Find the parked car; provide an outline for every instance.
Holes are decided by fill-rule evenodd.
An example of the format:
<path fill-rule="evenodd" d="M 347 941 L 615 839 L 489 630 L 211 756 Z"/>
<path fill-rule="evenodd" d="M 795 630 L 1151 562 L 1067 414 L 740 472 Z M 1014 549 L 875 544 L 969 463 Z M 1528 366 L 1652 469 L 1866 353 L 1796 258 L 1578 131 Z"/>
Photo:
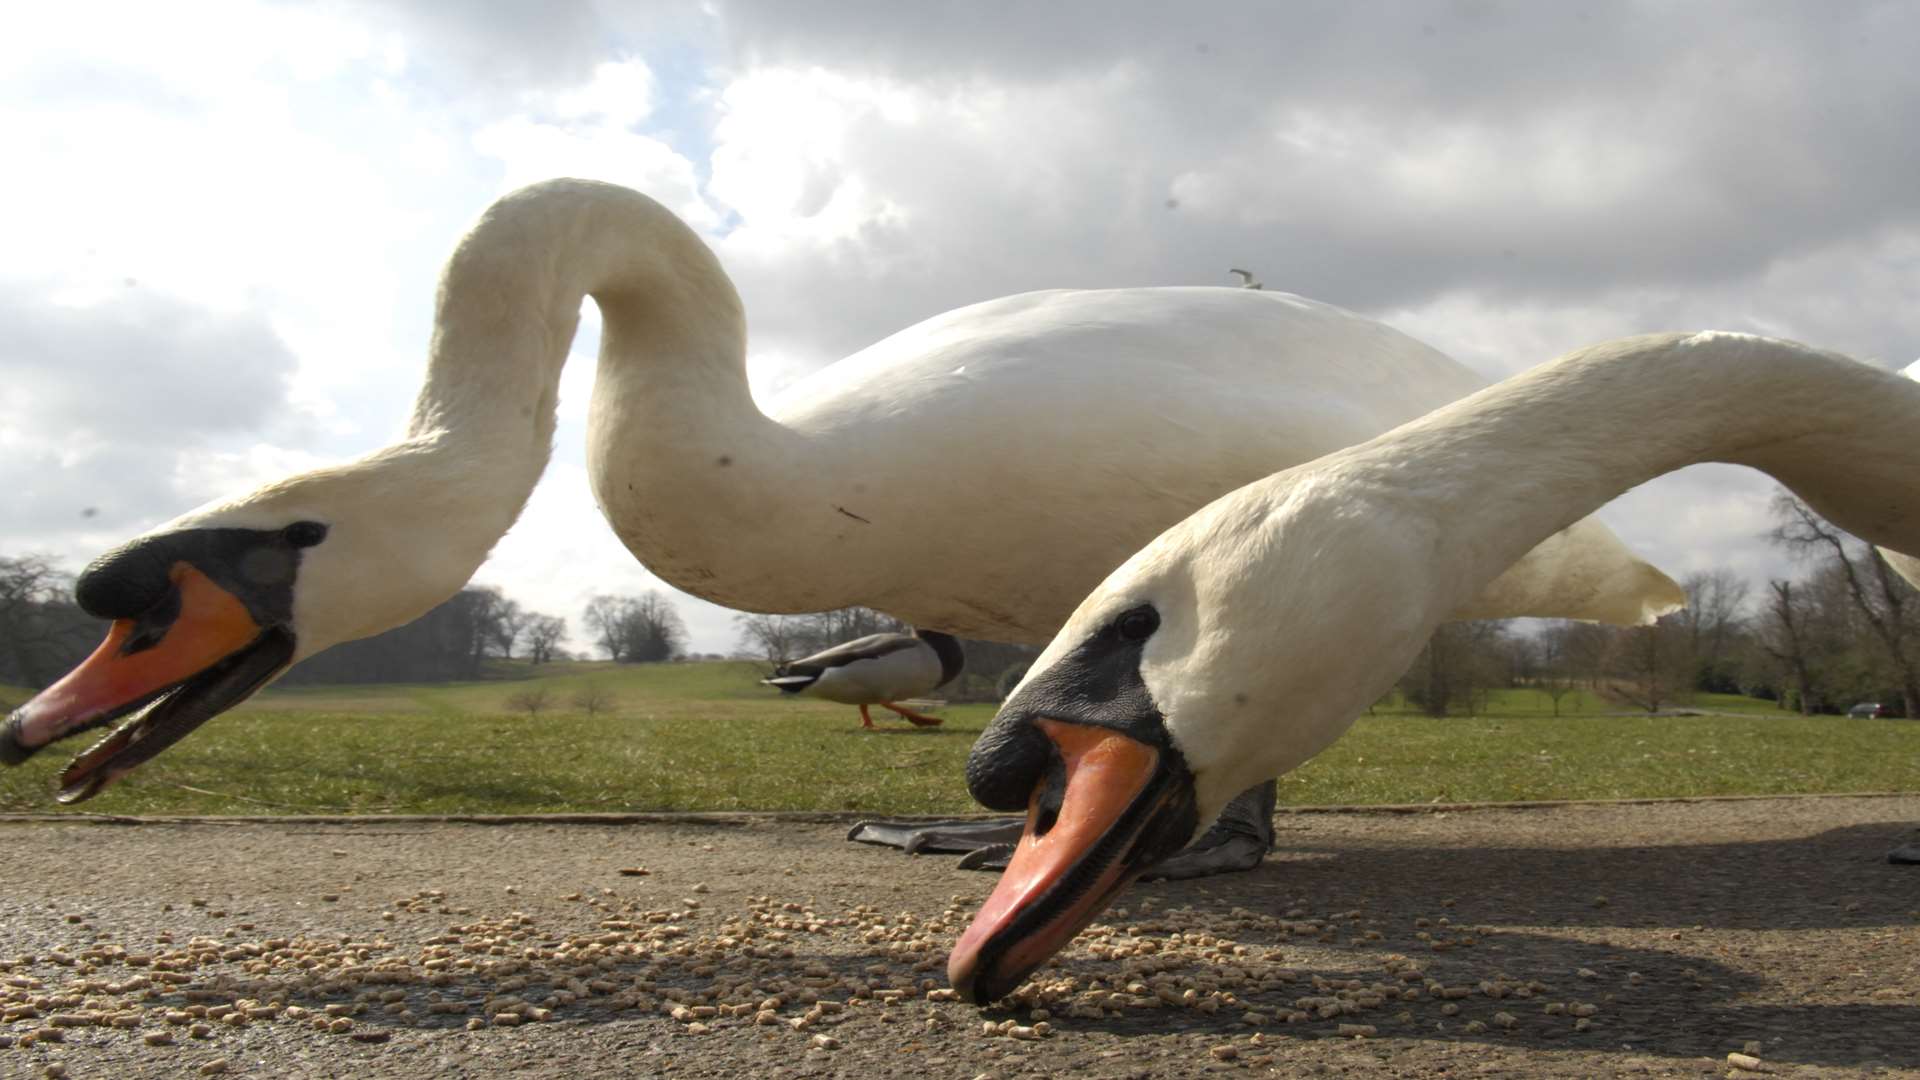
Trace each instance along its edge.
<path fill-rule="evenodd" d="M 1850 718 L 1879 718 L 1888 714 L 1881 703 L 1857 703 L 1849 708 L 1846 715 Z"/>

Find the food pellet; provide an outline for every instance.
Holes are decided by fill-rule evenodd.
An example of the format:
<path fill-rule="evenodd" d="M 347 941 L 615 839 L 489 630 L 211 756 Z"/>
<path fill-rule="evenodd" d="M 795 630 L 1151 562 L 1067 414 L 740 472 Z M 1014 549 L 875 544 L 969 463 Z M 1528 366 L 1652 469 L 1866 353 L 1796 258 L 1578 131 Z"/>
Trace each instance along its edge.
<path fill-rule="evenodd" d="M 1377 1029 L 1374 1025 L 1344 1024 L 1339 1024 L 1337 1033 L 1341 1036 L 1352 1038 L 1371 1037 L 1377 1035 Z"/>

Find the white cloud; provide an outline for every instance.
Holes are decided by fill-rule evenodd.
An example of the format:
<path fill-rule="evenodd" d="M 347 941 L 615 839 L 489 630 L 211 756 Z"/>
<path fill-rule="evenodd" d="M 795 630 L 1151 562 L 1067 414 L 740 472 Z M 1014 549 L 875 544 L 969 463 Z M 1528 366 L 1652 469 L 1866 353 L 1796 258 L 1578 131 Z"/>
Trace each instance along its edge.
<path fill-rule="evenodd" d="M 636 58 L 598 64 L 587 82 L 524 92 L 515 113 L 484 125 L 472 135 L 472 145 L 482 156 L 499 160 L 503 170 L 502 191 L 559 175 L 619 183 L 650 194 L 695 228 L 712 229 L 720 220 L 703 195 L 695 164 L 660 139 L 631 130 L 652 113 L 654 77 L 646 64 Z"/>
<path fill-rule="evenodd" d="M 870 222 L 883 221 L 895 212 L 882 200 L 876 200 L 850 161 L 850 143 L 876 125 L 891 130 L 910 129 L 920 121 L 920 110 L 912 93 L 881 80 L 854 79 L 819 69 L 775 69 L 755 71 L 732 81 L 719 96 L 720 118 L 715 126 L 711 192 L 742 218 L 729 237 L 729 246 L 778 250 L 800 241 L 828 241 L 849 238 Z"/>
<path fill-rule="evenodd" d="M 45 293 L 16 285 L 0 287 L 0 377 L 9 406 L 0 415 L 0 491 L 8 492 L 9 512 L 0 524 L 0 549 L 50 551 L 78 562 L 95 551 L 102 531 L 136 532 L 209 497 L 213 493 L 193 481 L 238 447 L 268 436 L 299 441 L 306 433 L 304 419 L 288 400 L 296 358 L 258 315 L 217 312 L 133 286 L 86 305 L 52 302 Z"/>
<path fill-rule="evenodd" d="M 651 70 L 641 60 L 628 58 L 618 61 L 606 61 L 594 66 L 592 79 L 586 85 L 551 94 L 552 108 L 558 116 L 570 120 L 594 118 L 614 127 L 631 127 L 646 119 L 652 111 L 655 83 Z"/>
<path fill-rule="evenodd" d="M 0 345 L 41 334 L 49 347 L 0 353 L 8 395 L 32 398 L 31 420 L 0 418 L 0 479 L 16 496 L 0 544 L 95 550 L 217 485 L 371 449 L 400 426 L 421 373 L 437 268 L 463 227 L 505 186 L 567 173 L 646 189 L 709 236 L 748 302 L 754 385 L 762 393 L 923 317 L 988 297 L 1040 287 L 1225 283 L 1227 266 L 1250 266 L 1269 284 L 1379 316 L 1497 376 L 1609 335 L 1710 326 L 1782 334 L 1899 366 L 1920 353 L 1920 188 L 1912 183 L 1920 86 L 1910 55 L 1920 11 L 1907 5 L 1614 7 L 1433 3 L 1342 5 L 1067 3 L 1018 6 L 730 2 L 694 5 L 214 3 L 183 12 L 146 5 L 43 6 L 19 13 L 0 42 L 0 123 L 12 167 L 0 172 Z M 587 318 L 564 380 L 556 470 L 484 576 L 570 619 L 596 585 L 649 586 L 585 496 L 582 424 L 598 323 Z M 1717 557 L 1765 574 L 1764 482 L 1710 470 L 1653 483 L 1607 512 L 1619 531 L 1678 574 Z M 726 616 L 701 608 L 699 647 L 731 644 Z"/>

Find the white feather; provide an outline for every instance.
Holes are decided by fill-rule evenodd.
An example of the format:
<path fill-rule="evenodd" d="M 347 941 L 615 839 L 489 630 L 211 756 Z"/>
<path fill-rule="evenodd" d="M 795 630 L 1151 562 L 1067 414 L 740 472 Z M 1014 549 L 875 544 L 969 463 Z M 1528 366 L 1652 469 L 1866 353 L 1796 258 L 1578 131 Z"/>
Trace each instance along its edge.
<path fill-rule="evenodd" d="M 1146 602 L 1158 609 L 1161 624 L 1143 651 L 1142 677 L 1194 775 L 1203 822 L 1246 787 L 1289 770 L 1331 743 L 1399 676 L 1434 629 L 1536 543 L 1634 485 L 1687 464 L 1719 460 L 1769 471 L 1836 524 L 1887 548 L 1904 575 L 1920 584 L 1920 563 L 1897 553 L 1920 553 L 1920 444 L 1897 433 L 1920 430 L 1920 384 L 1791 342 L 1720 333 L 1633 338 L 1580 350 L 1357 446 L 1259 480 L 1218 499 L 1147 544 L 1094 590 L 1030 670 L 1032 680 L 1116 614 Z"/>
<path fill-rule="evenodd" d="M 558 380 L 585 296 L 599 303 L 605 322 L 590 415 L 589 466 L 599 505 L 627 547 L 657 575 L 691 592 L 740 609 L 794 612 L 867 604 L 922 626 L 1007 641 L 1045 641 L 1101 577 L 1157 533 L 1233 487 L 1370 437 L 1484 385 L 1472 372 L 1401 333 L 1335 308 L 1276 292 L 1211 287 L 1029 293 L 934 316 L 803 380 L 759 410 L 747 388 L 744 316 L 732 285 L 701 240 L 655 201 L 625 189 L 583 181 L 553 181 L 518 191 L 491 207 L 451 257 L 440 289 L 429 369 L 405 441 L 349 466 L 300 476 L 194 513 L 168 525 L 274 527 L 305 517 L 330 524 L 329 540 L 308 553 L 297 585 L 295 630 L 301 655 L 410 620 L 458 589 L 519 512 L 548 457 Z M 1461 597 L 1462 611 L 1640 621 L 1679 602 L 1673 582 L 1631 556 L 1605 528 L 1588 521 L 1476 597 Z"/>

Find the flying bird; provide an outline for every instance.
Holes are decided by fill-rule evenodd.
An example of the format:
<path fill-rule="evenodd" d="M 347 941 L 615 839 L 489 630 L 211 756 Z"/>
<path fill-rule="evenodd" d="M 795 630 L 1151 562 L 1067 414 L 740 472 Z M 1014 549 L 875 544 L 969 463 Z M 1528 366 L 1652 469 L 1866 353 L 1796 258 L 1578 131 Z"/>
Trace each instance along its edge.
<path fill-rule="evenodd" d="M 1786 341 L 1724 333 L 1652 335 L 1595 345 L 1529 371 L 1366 442 L 1237 488 L 1165 532 L 1118 567 L 1078 608 L 977 742 L 966 769 L 972 794 L 992 810 L 1027 810 L 1027 826 L 1006 872 L 950 955 L 949 976 L 965 998 L 984 1003 L 1005 995 L 1097 915 L 1132 879 L 1187 843 L 1238 791 L 1297 766 L 1336 740 L 1405 669 L 1438 625 L 1538 542 L 1634 486 L 1685 465 L 1716 460 L 1768 471 L 1832 522 L 1879 545 L 1900 574 L 1920 585 L 1920 458 L 1920 444 L 1886 434 L 1920 429 L 1920 384 L 1863 364 Z"/>
<path fill-rule="evenodd" d="M 930 630 L 916 630 L 913 634 L 883 633 L 864 636 L 780 666 L 773 676 L 760 681 L 787 694 L 799 694 L 858 706 L 865 730 L 874 728 L 868 706 L 880 705 L 919 726 L 938 726 L 942 721 L 896 704 L 925 694 L 959 676 L 964 660 L 961 646 L 953 636 Z"/>
<path fill-rule="evenodd" d="M 797 381 L 759 407 L 748 382 L 742 303 L 712 251 L 673 214 L 643 194 L 593 181 L 550 180 L 501 197 L 455 247 L 440 282 L 424 382 L 401 440 L 348 463 L 301 473 L 188 512 L 100 557 L 76 581 L 78 606 L 111 624 L 99 650 L 0 724 L 0 761 L 18 762 L 59 740 L 114 724 L 59 775 L 60 800 L 87 799 L 320 649 L 409 622 L 461 588 L 521 511 L 551 452 L 558 383 L 586 297 L 599 305 L 603 326 L 589 416 L 588 471 L 598 506 L 625 546 L 661 580 L 721 605 L 759 612 L 815 612 L 860 604 L 945 633 L 1016 643 L 1044 643 L 1106 573 L 1163 530 L 1238 485 L 1363 440 L 1481 388 L 1486 381 L 1418 340 L 1335 307 L 1277 292 L 1220 288 L 1047 291 L 1003 297 L 935 316 Z M 1568 526 L 1459 608 L 1462 618 L 1530 614 L 1637 623 L 1678 605 L 1681 592 L 1595 521 Z M 1255 789 L 1245 827 L 1270 838 Z"/>

